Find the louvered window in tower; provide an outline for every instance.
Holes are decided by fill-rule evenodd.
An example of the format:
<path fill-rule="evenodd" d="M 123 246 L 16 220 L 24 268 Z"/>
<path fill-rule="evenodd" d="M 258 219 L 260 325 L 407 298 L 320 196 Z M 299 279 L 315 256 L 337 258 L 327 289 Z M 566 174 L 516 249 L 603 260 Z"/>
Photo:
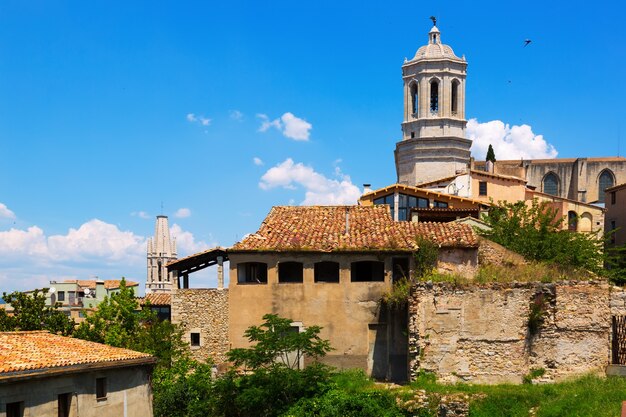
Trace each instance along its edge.
<path fill-rule="evenodd" d="M 438 114 L 439 106 L 439 84 L 436 79 L 430 82 L 430 112 L 435 115 Z"/>

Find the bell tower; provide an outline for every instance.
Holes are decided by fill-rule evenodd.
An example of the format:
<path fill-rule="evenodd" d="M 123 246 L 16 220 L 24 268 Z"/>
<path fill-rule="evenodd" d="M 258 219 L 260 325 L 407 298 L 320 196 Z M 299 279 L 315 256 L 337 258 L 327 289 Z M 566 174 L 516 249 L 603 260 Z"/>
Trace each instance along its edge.
<path fill-rule="evenodd" d="M 436 21 L 433 17 L 433 26 L 428 35 L 428 43 L 418 49 L 412 60 L 405 60 L 402 69 L 404 92 L 404 116 L 402 124 L 402 140 L 396 144 L 395 159 L 398 181 L 403 184 L 414 185 L 454 175 L 459 172 L 467 170 L 470 159 L 471 140 L 465 139 L 465 91 L 467 60 L 456 56 L 451 47 L 441 42 L 441 33 L 435 25 Z"/>
<path fill-rule="evenodd" d="M 176 246 L 176 241 L 170 238 L 168 221 L 168 217 L 163 215 L 158 215 L 156 221 L 154 238 L 149 238 L 147 242 L 147 278 L 145 292 L 147 293 L 171 292 L 172 289 L 177 288 L 176 276 L 173 272 L 168 274 L 166 264 L 177 259 Z"/>

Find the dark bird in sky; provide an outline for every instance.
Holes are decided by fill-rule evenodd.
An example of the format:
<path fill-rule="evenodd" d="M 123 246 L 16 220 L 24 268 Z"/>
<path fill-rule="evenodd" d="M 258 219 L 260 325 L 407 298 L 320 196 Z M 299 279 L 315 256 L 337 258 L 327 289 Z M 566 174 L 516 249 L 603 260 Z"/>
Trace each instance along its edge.
<path fill-rule="evenodd" d="M 524 47 L 528 46 L 532 41 L 530 39 L 526 39 L 524 42 Z"/>

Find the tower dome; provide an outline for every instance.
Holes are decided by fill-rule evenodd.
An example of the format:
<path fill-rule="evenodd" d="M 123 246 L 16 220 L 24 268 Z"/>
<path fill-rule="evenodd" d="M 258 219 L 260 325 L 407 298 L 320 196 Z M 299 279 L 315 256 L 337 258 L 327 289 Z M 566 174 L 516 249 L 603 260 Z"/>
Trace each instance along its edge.
<path fill-rule="evenodd" d="M 417 51 L 412 61 L 424 59 L 440 59 L 444 58 L 451 59 L 464 60 L 455 55 L 453 49 L 448 45 L 441 43 L 440 30 L 435 26 L 433 26 L 429 33 L 429 40 L 428 44 L 420 47 Z"/>

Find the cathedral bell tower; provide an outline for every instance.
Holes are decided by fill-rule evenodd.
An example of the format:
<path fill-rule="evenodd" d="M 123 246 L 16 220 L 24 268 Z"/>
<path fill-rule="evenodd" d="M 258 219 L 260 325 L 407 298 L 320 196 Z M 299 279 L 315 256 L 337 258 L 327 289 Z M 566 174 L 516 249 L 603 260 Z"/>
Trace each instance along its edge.
<path fill-rule="evenodd" d="M 154 238 L 148 239 L 147 246 L 147 269 L 146 294 L 152 293 L 165 292 L 169 293 L 172 289 L 177 288 L 176 275 L 173 273 L 168 274 L 166 264 L 177 259 L 176 246 L 176 241 L 170 238 L 168 221 L 168 217 L 163 215 L 158 215 L 156 221 Z"/>
<path fill-rule="evenodd" d="M 428 35 L 428 44 L 420 47 L 413 58 L 404 62 L 402 69 L 404 88 L 404 116 L 402 126 L 402 140 L 396 144 L 395 159 L 398 182 L 403 184 L 414 185 L 454 175 L 467 169 L 470 159 L 471 140 L 465 139 L 465 91 L 467 60 L 456 56 L 451 47 L 442 43 L 439 29 L 434 24 Z"/>

